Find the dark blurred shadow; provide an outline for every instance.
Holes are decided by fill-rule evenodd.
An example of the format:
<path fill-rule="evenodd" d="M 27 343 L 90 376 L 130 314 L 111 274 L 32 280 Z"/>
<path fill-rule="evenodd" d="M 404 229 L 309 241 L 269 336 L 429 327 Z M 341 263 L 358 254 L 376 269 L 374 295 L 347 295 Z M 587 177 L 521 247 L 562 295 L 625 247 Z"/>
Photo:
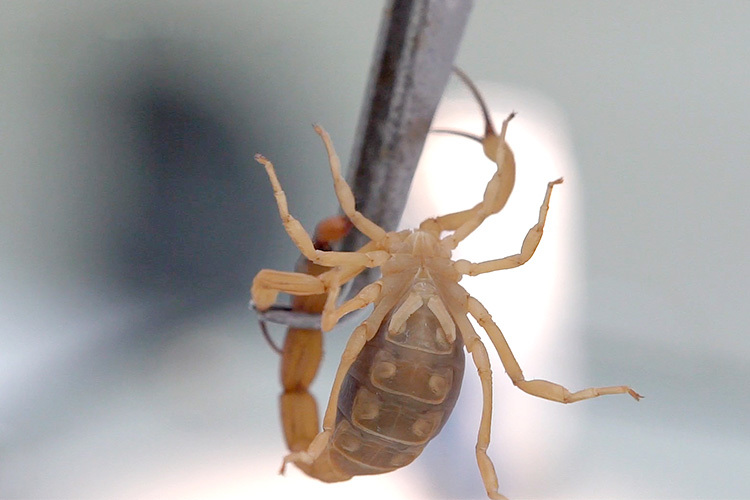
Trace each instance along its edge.
<path fill-rule="evenodd" d="M 215 54 L 173 41 L 140 40 L 124 45 L 105 66 L 111 73 L 99 77 L 102 83 L 110 86 L 101 92 L 110 102 L 100 103 L 99 115 L 103 121 L 124 123 L 121 136 L 109 137 L 121 150 L 126 144 L 129 163 L 118 162 L 116 168 L 133 169 L 129 172 L 110 171 L 109 175 L 134 179 L 130 194 L 138 203 L 129 205 L 136 213 L 112 215 L 108 218 L 120 220 L 105 232 L 112 255 L 107 264 L 113 285 L 131 297 L 154 297 L 155 301 L 172 304 L 179 316 L 199 314 L 222 303 L 235 303 L 244 307 L 253 273 L 251 258 L 261 247 L 264 229 L 255 215 L 252 187 L 262 172 L 248 168 L 250 159 L 243 147 L 252 135 L 253 109 L 251 84 L 229 67 L 220 64 Z"/>

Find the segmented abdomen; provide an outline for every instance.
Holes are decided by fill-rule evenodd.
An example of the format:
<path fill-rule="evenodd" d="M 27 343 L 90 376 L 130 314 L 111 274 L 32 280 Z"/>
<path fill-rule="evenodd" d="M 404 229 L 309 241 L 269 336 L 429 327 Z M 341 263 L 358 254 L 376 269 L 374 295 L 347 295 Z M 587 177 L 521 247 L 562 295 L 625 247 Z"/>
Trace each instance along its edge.
<path fill-rule="evenodd" d="M 453 342 L 449 341 L 431 310 L 424 304 L 410 316 L 400 332 L 388 333 L 390 316 L 385 319 L 375 337 L 367 343 L 347 374 L 339 395 L 337 421 L 329 448 L 331 462 L 345 475 L 360 475 L 385 473 L 409 464 L 421 453 L 428 441 L 437 435 L 449 417 L 459 394 L 464 368 L 463 344 L 459 335 Z"/>

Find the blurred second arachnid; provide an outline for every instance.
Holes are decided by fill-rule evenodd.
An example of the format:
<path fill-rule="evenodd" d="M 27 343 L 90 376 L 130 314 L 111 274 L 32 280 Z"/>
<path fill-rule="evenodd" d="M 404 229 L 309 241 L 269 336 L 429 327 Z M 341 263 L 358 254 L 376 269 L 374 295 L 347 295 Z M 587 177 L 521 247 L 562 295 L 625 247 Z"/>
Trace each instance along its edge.
<path fill-rule="evenodd" d="M 371 315 L 353 331 L 342 355 L 324 416 L 322 432 L 317 429 L 317 414 L 304 385 L 301 396 L 282 397 L 282 415 L 290 451 L 283 464 L 293 463 L 310 476 L 328 482 L 343 481 L 357 475 L 386 473 L 411 463 L 445 424 L 457 400 L 464 369 L 464 348 L 471 355 L 481 381 L 483 400 L 476 450 L 479 471 L 489 498 L 501 499 L 496 472 L 487 450 L 490 440 L 492 408 L 492 380 L 488 352 L 467 316 L 472 316 L 487 333 L 512 383 L 527 394 L 558 402 L 569 403 L 611 394 L 628 394 L 637 400 L 642 397 L 626 385 L 592 388 L 571 392 L 560 384 L 538 379 L 526 380 L 504 336 L 483 305 L 458 284 L 464 275 L 471 276 L 521 266 L 532 257 L 541 239 L 553 188 L 563 180 L 549 181 L 536 224 L 528 231 L 518 254 L 478 263 L 451 259 L 452 250 L 490 216 L 500 211 L 508 200 L 515 182 L 515 159 L 504 138 L 513 113 L 504 120 L 499 133 L 495 130 L 488 110 L 474 84 L 461 71 L 455 71 L 476 97 L 485 118 L 485 132 L 482 138 L 460 133 L 481 142 L 485 155 L 498 166 L 488 183 L 481 201 L 470 209 L 425 220 L 414 230 L 387 232 L 356 210 L 354 195 L 342 176 L 339 161 L 328 135 L 319 125 L 314 128 L 325 143 L 337 198 L 347 219 L 371 241 L 355 252 L 342 252 L 320 249 L 288 210 L 287 201 L 271 162 L 259 154 L 255 159 L 264 166 L 271 182 L 284 229 L 316 272 L 290 272 L 262 269 L 253 280 L 252 299 L 260 312 L 271 308 L 280 292 L 299 297 L 315 297 L 323 331 L 328 331 L 347 313 L 374 304 Z M 367 268 L 380 267 L 383 276 L 340 305 L 337 301 L 341 287 Z M 319 350 L 310 351 L 312 374 L 293 375 L 294 370 L 306 370 L 305 349 L 290 349 L 283 376 L 301 378 L 309 385 L 320 358 Z"/>

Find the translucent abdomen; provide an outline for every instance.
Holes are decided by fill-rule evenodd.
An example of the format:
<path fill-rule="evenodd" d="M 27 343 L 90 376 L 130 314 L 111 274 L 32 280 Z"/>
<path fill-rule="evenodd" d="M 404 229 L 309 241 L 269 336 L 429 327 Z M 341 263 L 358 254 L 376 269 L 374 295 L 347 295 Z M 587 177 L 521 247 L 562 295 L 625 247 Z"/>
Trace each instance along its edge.
<path fill-rule="evenodd" d="M 367 343 L 347 374 L 339 395 L 337 421 L 330 445 L 330 460 L 342 473 L 350 476 L 385 473 L 409 464 L 420 454 L 428 442 L 437 435 L 447 420 L 457 400 L 464 371 L 464 351 L 460 336 L 450 342 L 437 319 L 427 305 L 423 305 L 408 318 L 399 332 L 389 333 L 390 316 L 386 317 L 375 337 Z"/>

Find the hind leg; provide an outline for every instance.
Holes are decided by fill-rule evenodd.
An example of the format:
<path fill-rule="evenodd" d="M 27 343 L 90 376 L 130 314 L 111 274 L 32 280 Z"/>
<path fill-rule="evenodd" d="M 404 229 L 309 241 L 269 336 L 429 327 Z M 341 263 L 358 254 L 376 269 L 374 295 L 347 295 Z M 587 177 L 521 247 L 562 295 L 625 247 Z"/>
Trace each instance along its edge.
<path fill-rule="evenodd" d="M 528 394 L 542 398 L 562 403 L 570 403 L 593 398 L 604 395 L 628 394 L 637 401 L 643 397 L 627 386 L 594 387 L 572 392 L 563 386 L 549 381 L 537 379 L 533 380 L 526 380 L 519 365 L 501 331 L 482 304 L 471 296 L 468 303 L 468 311 L 486 331 L 499 355 L 504 368 L 514 385 Z"/>
<path fill-rule="evenodd" d="M 467 350 L 471 354 L 481 382 L 483 403 L 479 429 L 476 446 L 476 453 L 477 461 L 482 480 L 489 498 L 496 500 L 509 500 L 499 492 L 498 479 L 494 465 L 487 453 L 491 435 L 492 405 L 492 373 L 489 359 L 486 348 L 465 315 L 455 315 L 456 322 Z"/>

